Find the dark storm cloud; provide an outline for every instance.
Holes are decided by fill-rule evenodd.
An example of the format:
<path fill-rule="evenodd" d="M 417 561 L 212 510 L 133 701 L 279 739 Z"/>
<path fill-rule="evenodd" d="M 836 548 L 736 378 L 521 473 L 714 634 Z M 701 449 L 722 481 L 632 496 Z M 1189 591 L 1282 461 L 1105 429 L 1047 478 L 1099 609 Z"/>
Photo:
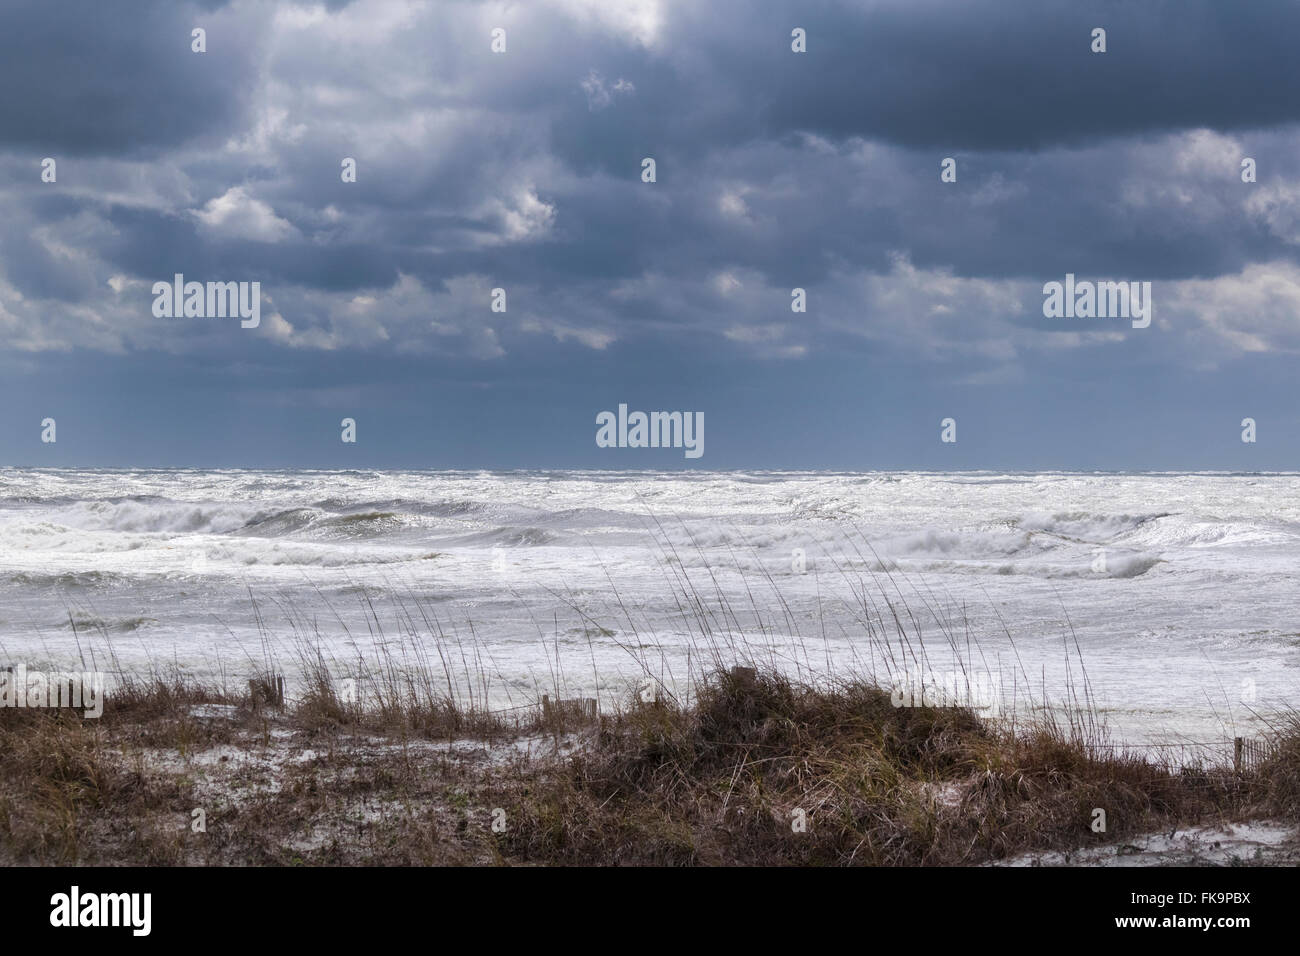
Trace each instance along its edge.
<path fill-rule="evenodd" d="M 1280 0 L 1227 7 L 1212 0 L 1160 0 L 1144 3 L 1007 0 L 966 3 L 923 1 L 911 3 L 854 4 L 850 3 L 777 4 L 711 3 L 680 8 L 668 24 L 661 57 L 631 49 L 617 58 L 618 70 L 640 77 L 636 112 L 608 116 L 589 111 L 579 99 L 554 118 L 554 146 L 575 169 L 619 170 L 650 143 L 692 157 L 716 148 L 806 131 L 841 140 L 860 137 L 911 147 L 948 150 L 1018 150 L 1082 144 L 1108 138 L 1198 128 L 1233 131 L 1292 123 L 1300 118 L 1300 65 L 1289 49 L 1300 27 L 1300 6 Z M 807 30 L 808 54 L 789 56 L 791 27 Z M 1107 30 L 1107 53 L 1091 52 L 1091 30 Z"/>
<path fill-rule="evenodd" d="M 0 81 L 15 93 L 0 106 L 0 184 L 12 216 L 0 249 L 0 303 L 15 317 L 22 347 L 214 348 L 220 332 L 151 319 L 149 286 L 182 271 L 189 279 L 261 281 L 270 301 L 260 343 L 306 355 L 334 349 L 411 349 L 511 364 L 540 347 L 597 352 L 628 340 L 688 347 L 701 337 L 728 354 L 813 360 L 829 351 L 883 351 L 1000 375 L 1030 349 L 1106 349 L 1114 338 L 1047 333 L 1036 315 L 1042 282 L 1072 272 L 1167 282 L 1232 277 L 1256 265 L 1286 272 L 1300 251 L 1300 189 L 1296 189 L 1297 66 L 1286 45 L 1300 19 L 1293 4 L 986 2 L 581 5 L 383 4 L 360 1 L 325 5 L 244 3 L 81 5 L 10 4 L 2 15 Z M 1181 317 L 1180 362 L 1217 346 L 1186 331 L 1214 317 Z M 44 154 L 60 158 L 59 184 L 40 184 L 36 164 Z M 509 28 L 509 53 L 492 55 L 487 33 L 498 22 Z M 1237 166 L 1245 154 L 1259 158 L 1260 183 L 1244 186 Z M 509 313 L 487 312 L 489 290 L 509 289 Z M 791 314 L 790 289 L 809 290 L 810 312 Z M 208 53 L 190 53 L 191 27 L 208 29 Z M 958 183 L 939 182 L 942 157 L 957 158 Z M 808 53 L 790 52 L 792 27 L 808 30 Z M 358 160 L 357 183 L 339 181 L 342 157 Z M 639 182 L 644 156 L 657 159 L 658 183 Z M 1106 28 L 1108 52 L 1090 53 L 1091 29 Z"/>
<path fill-rule="evenodd" d="M 39 155 L 99 155 L 150 154 L 197 139 L 213 140 L 239 123 L 246 100 L 254 85 L 259 33 L 250 23 L 222 17 L 223 29 L 209 20 L 224 3 L 204 3 L 201 7 L 164 0 L 128 0 L 119 4 L 84 0 L 51 3 L 41 0 L 7 0 L 0 15 L 0 99 L 0 144 L 39 151 Z M 202 70 L 190 48 L 192 28 L 209 29 L 209 46 Z"/>
<path fill-rule="evenodd" d="M 718 45 L 711 62 L 715 76 L 743 77 L 752 107 L 770 134 L 797 128 L 836 137 L 862 136 L 917 147 L 978 150 L 1037 149 L 1057 144 L 1080 144 L 1108 137 L 1202 127 L 1228 132 L 1293 122 L 1300 118 L 1300 64 L 1289 51 L 1300 27 L 1300 7 L 1285 0 L 1233 5 L 1207 0 L 1154 0 L 1142 3 L 1039 0 L 957 3 L 921 0 L 906 4 L 795 6 L 773 21 L 803 26 L 809 33 L 807 56 L 771 58 L 769 44 L 744 26 L 739 7 L 707 6 L 712 28 L 694 27 Z M 1093 28 L 1106 29 L 1107 52 L 1095 55 L 1090 47 Z"/>
<path fill-rule="evenodd" d="M 104 243 L 101 252 L 117 266 L 133 274 L 168 279 L 175 271 L 187 272 L 200 281 L 208 276 L 251 275 L 264 282 L 284 282 L 333 291 L 390 286 L 398 277 L 390 250 L 359 244 L 340 243 L 314 248 L 302 243 L 269 243 L 235 239 L 215 241 L 204 239 L 193 221 L 144 210 L 117 208 L 108 215 L 115 236 Z"/>

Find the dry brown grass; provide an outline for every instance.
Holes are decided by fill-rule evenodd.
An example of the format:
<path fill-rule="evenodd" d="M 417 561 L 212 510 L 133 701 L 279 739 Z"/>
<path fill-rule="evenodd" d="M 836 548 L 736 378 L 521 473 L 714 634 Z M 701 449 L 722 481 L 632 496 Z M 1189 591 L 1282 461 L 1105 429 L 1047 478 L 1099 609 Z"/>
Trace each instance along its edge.
<path fill-rule="evenodd" d="M 594 726 L 546 724 L 537 710 L 506 717 L 458 712 L 452 701 L 421 697 L 369 709 L 322 695 L 334 686 L 328 677 L 283 708 L 268 707 L 255 690 L 236 696 L 176 680 L 152 680 L 111 696 L 98 722 L 67 712 L 0 710 L 0 860 L 11 863 L 311 864 L 884 865 L 977 864 L 1025 852 L 1120 842 L 1131 835 L 1264 815 L 1300 822 L 1300 737 L 1293 723 L 1273 758 L 1255 773 L 1238 775 L 1225 768 L 1182 773 L 1134 756 L 1101 756 L 1084 741 L 1048 723 L 1012 731 L 962 708 L 894 707 L 887 691 L 861 680 L 814 686 L 773 671 L 716 670 L 698 684 L 692 705 L 632 701 Z M 1095 807 L 1107 810 L 1107 833 L 1090 831 Z M 206 832 L 191 828 L 194 808 L 206 813 Z M 215 719 L 200 704 L 222 708 Z"/>
<path fill-rule="evenodd" d="M 969 710 L 957 708 L 894 708 L 886 691 L 861 681 L 823 688 L 800 685 L 779 674 L 760 673 L 754 679 L 725 672 L 713 675 L 700 690 L 698 706 L 688 711 L 663 708 L 635 709 L 611 722 L 596 747 L 573 757 L 566 770 L 519 808 L 525 820 L 506 841 L 522 858 L 570 863 L 719 864 L 973 864 L 1032 850 L 1069 848 L 1235 816 L 1249 804 L 1252 783 L 1226 770 L 1181 774 L 1136 757 L 1097 757 L 1083 742 L 1046 727 L 1013 733 L 988 726 Z M 1093 834 L 1090 826 L 1095 807 L 1107 809 L 1107 833 Z M 808 825 L 802 833 L 793 826 L 801 811 Z"/>

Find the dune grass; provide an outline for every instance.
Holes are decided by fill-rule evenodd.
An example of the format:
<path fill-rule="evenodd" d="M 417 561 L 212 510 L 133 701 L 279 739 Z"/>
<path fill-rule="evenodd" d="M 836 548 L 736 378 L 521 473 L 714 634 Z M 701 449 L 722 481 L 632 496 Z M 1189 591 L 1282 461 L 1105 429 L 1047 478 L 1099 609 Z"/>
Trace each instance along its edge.
<path fill-rule="evenodd" d="M 1123 842 L 1129 835 L 1265 816 L 1300 823 L 1300 735 L 1293 724 L 1270 761 L 1248 774 L 1217 766 L 1186 773 L 1133 755 L 1099 754 L 1051 723 L 995 724 L 961 707 L 896 707 L 888 690 L 858 679 L 813 686 L 778 672 L 736 667 L 701 677 L 690 705 L 631 697 L 624 707 L 590 722 L 532 709 L 486 719 L 445 699 L 396 710 L 397 690 L 377 708 L 360 708 L 312 690 L 279 708 L 258 700 L 254 689 L 236 696 L 178 681 L 154 680 L 113 696 L 98 722 L 68 711 L 0 710 L 0 858 L 9 863 L 323 864 L 969 865 L 1004 859 L 1019 853 Z M 1106 832 L 1092 832 L 1095 808 L 1106 811 Z M 207 818 L 201 833 L 191 826 L 196 808 Z"/>

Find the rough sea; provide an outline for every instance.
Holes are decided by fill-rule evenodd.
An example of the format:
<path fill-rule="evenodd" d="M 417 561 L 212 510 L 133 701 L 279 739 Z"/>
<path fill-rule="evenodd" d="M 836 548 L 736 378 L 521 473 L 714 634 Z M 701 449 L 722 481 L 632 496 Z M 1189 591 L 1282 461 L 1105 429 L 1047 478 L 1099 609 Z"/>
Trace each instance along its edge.
<path fill-rule="evenodd" d="M 1003 712 L 1043 702 L 1063 708 L 1086 692 L 1119 741 L 1201 741 L 1262 732 L 1279 713 L 1300 705 L 1300 475 L 1284 474 L 438 472 L 0 469 L 0 663 L 143 673 L 167 668 L 236 685 L 267 660 L 294 684 L 306 649 L 359 676 L 378 659 L 434 662 L 454 692 L 502 708 L 526 704 L 542 693 L 615 700 L 652 679 L 678 695 L 710 664 L 751 657 L 808 677 L 871 672 L 887 683 L 961 672 L 995 682 Z"/>

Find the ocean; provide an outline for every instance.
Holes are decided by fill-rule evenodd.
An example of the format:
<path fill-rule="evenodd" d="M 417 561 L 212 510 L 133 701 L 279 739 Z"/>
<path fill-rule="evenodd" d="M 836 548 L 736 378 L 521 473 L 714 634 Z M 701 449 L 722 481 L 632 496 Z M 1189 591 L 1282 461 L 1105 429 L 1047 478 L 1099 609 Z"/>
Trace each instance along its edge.
<path fill-rule="evenodd" d="M 139 673 L 165 669 L 237 685 L 267 661 L 294 685 L 307 649 L 362 680 L 375 660 L 433 660 L 455 694 L 495 708 L 522 707 L 542 693 L 616 701 L 653 686 L 680 696 L 708 666 L 750 658 L 817 679 L 869 672 L 892 686 L 974 674 L 996 687 L 1003 713 L 1044 705 L 1065 710 L 1085 693 L 1119 742 L 1207 741 L 1262 733 L 1276 716 L 1300 704 L 1300 617 L 1295 599 L 1300 540 L 1300 474 L 508 472 L 7 469 L 0 470 L 0 663 Z"/>

